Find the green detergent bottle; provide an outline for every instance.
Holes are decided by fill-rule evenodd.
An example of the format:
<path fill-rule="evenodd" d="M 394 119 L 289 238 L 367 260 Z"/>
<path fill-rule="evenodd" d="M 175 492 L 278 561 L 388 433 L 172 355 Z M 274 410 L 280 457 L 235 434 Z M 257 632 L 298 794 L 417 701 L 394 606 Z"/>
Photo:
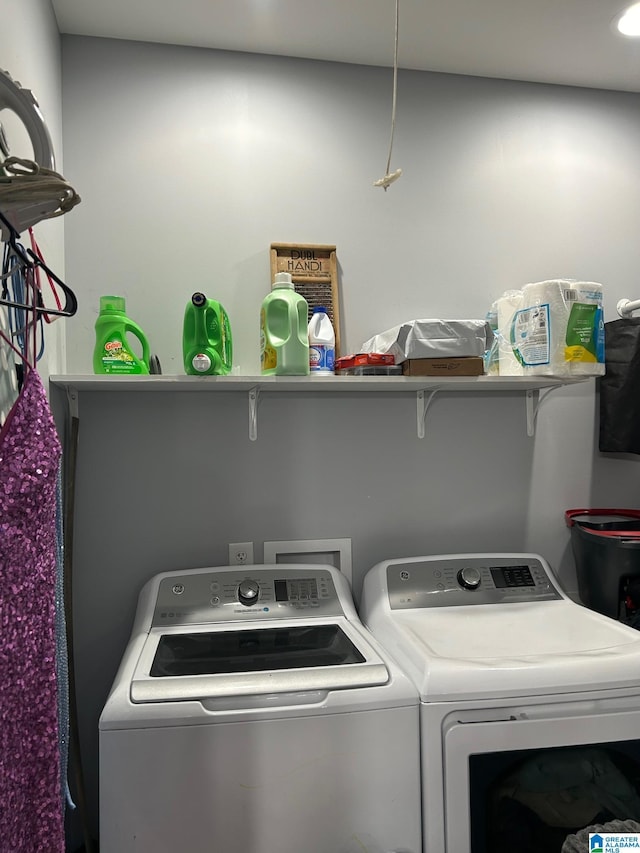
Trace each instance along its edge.
<path fill-rule="evenodd" d="M 150 374 L 150 348 L 146 337 L 141 328 L 125 314 L 125 298 L 118 296 L 101 296 L 100 301 L 100 312 L 95 324 L 96 342 L 93 358 L 94 374 L 131 375 Z M 140 343 L 142 350 L 142 357 L 136 355 L 129 342 L 128 335 L 133 335 Z"/>
<path fill-rule="evenodd" d="M 189 375 L 228 375 L 232 368 L 232 336 L 228 315 L 220 303 L 206 297 L 202 292 L 195 292 L 186 307 L 183 328 L 183 357 L 185 373 Z"/>
<path fill-rule="evenodd" d="M 295 291 L 291 275 L 285 271 L 276 274 L 271 291 L 262 303 L 260 323 L 261 369 L 262 375 L 309 375 L 308 304 L 304 297 Z"/>

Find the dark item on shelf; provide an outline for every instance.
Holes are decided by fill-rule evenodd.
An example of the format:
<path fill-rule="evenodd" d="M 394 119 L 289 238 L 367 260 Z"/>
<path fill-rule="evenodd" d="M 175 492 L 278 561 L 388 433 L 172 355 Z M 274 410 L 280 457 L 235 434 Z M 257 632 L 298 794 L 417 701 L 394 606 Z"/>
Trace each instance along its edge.
<path fill-rule="evenodd" d="M 599 451 L 604 452 L 612 452 L 640 454 L 640 318 L 623 318 L 605 324 L 605 354 L 606 374 L 598 379 L 600 406 L 599 439 Z"/>
<path fill-rule="evenodd" d="M 358 376 L 402 376 L 402 367 L 399 365 L 360 365 L 341 369 L 336 371 L 337 375 Z"/>

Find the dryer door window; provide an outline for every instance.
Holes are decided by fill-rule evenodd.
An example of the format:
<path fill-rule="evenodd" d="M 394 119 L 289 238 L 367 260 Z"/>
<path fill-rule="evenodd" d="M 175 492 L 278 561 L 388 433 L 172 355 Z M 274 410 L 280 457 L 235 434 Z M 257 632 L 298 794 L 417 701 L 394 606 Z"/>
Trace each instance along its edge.
<path fill-rule="evenodd" d="M 613 821 L 632 821 L 640 827 L 640 743 L 635 740 L 546 749 L 519 750 L 471 756 L 469 761 L 472 853 L 538 853 L 543 850 L 553 853 L 560 853 L 568 836 L 595 825 L 605 825 Z"/>
<path fill-rule="evenodd" d="M 492 720 L 482 721 L 480 711 L 466 719 L 464 713 L 451 717 L 444 727 L 444 802 L 446 853 L 528 853 L 544 849 L 550 853 L 559 853 L 566 837 L 587 826 L 616 819 L 640 821 L 640 712 L 636 697 L 621 699 L 564 703 L 555 705 L 507 708 L 503 719 L 497 719 L 498 710 L 491 710 Z"/>

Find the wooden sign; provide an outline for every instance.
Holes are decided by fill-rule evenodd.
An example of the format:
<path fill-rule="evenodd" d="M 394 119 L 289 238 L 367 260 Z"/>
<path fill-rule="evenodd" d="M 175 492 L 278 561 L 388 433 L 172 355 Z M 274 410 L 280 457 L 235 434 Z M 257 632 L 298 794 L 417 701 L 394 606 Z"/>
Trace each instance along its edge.
<path fill-rule="evenodd" d="M 287 272 L 291 274 L 295 290 L 305 298 L 309 306 L 309 319 L 315 306 L 324 306 L 333 325 L 336 341 L 336 359 L 340 354 L 340 331 L 339 292 L 336 251 L 336 246 L 327 245 L 272 243 L 270 248 L 271 264 L 271 280 L 274 280 L 276 273 Z"/>

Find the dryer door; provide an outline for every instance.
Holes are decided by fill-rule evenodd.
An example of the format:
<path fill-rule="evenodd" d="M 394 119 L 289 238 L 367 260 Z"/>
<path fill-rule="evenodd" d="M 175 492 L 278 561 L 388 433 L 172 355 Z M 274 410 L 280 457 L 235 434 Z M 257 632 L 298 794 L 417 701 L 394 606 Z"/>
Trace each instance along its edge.
<path fill-rule="evenodd" d="M 589 825 L 615 819 L 640 821 L 640 696 L 517 707 L 451 714 L 443 723 L 445 853 L 528 853 L 535 850 L 560 851 L 567 836 Z"/>

